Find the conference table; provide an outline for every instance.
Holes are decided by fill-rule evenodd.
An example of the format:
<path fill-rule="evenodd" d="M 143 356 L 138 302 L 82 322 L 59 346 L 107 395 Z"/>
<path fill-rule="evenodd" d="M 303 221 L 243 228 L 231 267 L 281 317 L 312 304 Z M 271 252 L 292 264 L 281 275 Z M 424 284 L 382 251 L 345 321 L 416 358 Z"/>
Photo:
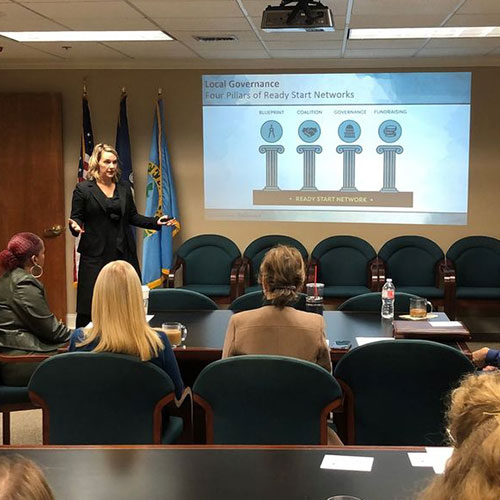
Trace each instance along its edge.
<path fill-rule="evenodd" d="M 352 447 L 337 448 L 296 446 L 262 447 L 181 446 L 87 447 L 46 447 L 41 448 L 3 447 L 1 455 L 20 454 L 34 461 L 42 468 L 57 498 L 72 500 L 158 499 L 193 500 L 237 499 L 242 500 L 265 499 L 306 500 L 325 500 L 331 496 L 343 494 L 356 496 L 363 500 L 412 499 L 434 475 L 432 467 L 412 467 L 407 451 L 424 452 L 424 448 L 391 449 Z M 325 455 L 364 457 L 374 457 L 372 471 L 334 470 L 319 468 Z"/>

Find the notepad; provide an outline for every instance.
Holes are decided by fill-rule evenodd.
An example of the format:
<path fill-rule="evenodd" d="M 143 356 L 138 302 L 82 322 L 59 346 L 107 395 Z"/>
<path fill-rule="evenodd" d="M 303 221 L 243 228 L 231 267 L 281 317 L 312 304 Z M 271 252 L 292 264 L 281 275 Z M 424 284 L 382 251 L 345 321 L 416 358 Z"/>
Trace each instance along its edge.
<path fill-rule="evenodd" d="M 324 469 L 352 471 L 367 472 L 371 472 L 373 465 L 374 457 L 368 457 L 350 456 L 342 455 L 325 455 L 321 464 L 320 468 Z"/>
<path fill-rule="evenodd" d="M 461 327 L 463 326 L 461 322 L 457 321 L 430 321 L 429 323 L 432 327 L 447 328 L 452 328 Z"/>
<path fill-rule="evenodd" d="M 426 451 L 430 458 L 435 473 L 440 474 L 444 473 L 445 467 L 448 460 L 451 456 L 453 452 L 453 447 L 425 447 Z"/>
<path fill-rule="evenodd" d="M 374 342 L 386 340 L 395 340 L 391 337 L 356 337 L 356 341 L 358 345 L 359 346 L 360 346 Z"/>

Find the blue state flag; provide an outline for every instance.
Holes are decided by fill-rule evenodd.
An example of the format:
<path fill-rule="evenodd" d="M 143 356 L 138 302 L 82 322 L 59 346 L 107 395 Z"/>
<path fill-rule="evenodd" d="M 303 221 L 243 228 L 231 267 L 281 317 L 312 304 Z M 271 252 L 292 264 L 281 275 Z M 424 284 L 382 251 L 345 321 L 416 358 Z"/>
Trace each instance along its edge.
<path fill-rule="evenodd" d="M 158 98 L 155 109 L 148 170 L 146 193 L 146 216 L 155 216 L 168 215 L 178 220 L 174 226 L 162 226 L 161 231 L 145 230 L 143 246 L 142 276 L 143 282 L 151 288 L 159 287 L 168 275 L 173 263 L 173 238 L 180 230 L 176 196 L 172 177 L 164 130 L 163 104 L 162 99 Z"/>

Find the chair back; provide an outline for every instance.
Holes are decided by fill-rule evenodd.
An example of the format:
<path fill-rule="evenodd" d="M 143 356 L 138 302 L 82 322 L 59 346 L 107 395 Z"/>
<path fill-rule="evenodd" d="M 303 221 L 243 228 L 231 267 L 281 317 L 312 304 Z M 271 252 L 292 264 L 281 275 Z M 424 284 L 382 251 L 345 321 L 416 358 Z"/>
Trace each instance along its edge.
<path fill-rule="evenodd" d="M 253 355 L 228 358 L 212 363 L 201 372 L 193 387 L 195 401 L 206 409 L 207 442 L 219 444 L 327 444 L 327 431 L 326 418 L 330 410 L 340 404 L 341 392 L 340 387 L 331 374 L 317 365 L 302 360 L 280 356 L 259 356 Z"/>
<path fill-rule="evenodd" d="M 267 235 L 258 238 L 249 244 L 243 253 L 243 257 L 247 259 L 250 265 L 249 280 L 249 286 L 255 286 L 258 282 L 258 277 L 261 263 L 267 251 L 278 245 L 285 245 L 296 248 L 302 256 L 305 262 L 307 262 L 308 256 L 308 252 L 302 243 L 294 238 L 284 235 Z"/>
<path fill-rule="evenodd" d="M 340 382 L 345 392 L 345 405 L 348 421 L 348 444 L 392 446 L 400 445 L 404 446 L 419 445 L 438 446 L 446 443 L 445 424 L 445 416 L 450 390 L 459 385 L 460 379 L 476 369 L 463 353 L 452 347 L 434 342 L 422 340 L 388 340 L 369 344 L 356 348 L 349 352 L 340 360 L 335 369 L 335 376 Z"/>
<path fill-rule="evenodd" d="M 318 263 L 318 281 L 324 283 L 326 287 L 332 285 L 339 286 L 367 286 L 369 273 L 369 263 L 376 257 L 376 253 L 372 246 L 363 239 L 353 236 L 333 236 L 325 239 L 318 243 L 311 253 L 311 257 Z"/>
<path fill-rule="evenodd" d="M 381 292 L 374 292 L 370 293 L 362 294 L 348 299 L 338 306 L 337 310 L 343 311 L 366 312 L 377 312 L 381 310 Z M 396 292 L 394 305 L 395 312 L 400 313 L 409 313 L 410 307 L 410 298 L 420 298 L 416 295 L 403 292 Z"/>
<path fill-rule="evenodd" d="M 149 294 L 148 313 L 153 314 L 176 310 L 214 310 L 218 309 L 217 304 L 209 297 L 195 291 L 178 288 L 162 288 L 151 290 Z"/>
<path fill-rule="evenodd" d="M 43 408 L 43 432 L 44 444 L 88 445 L 121 444 L 150 444 L 159 443 L 161 438 L 161 408 L 174 398 L 174 386 L 169 376 L 154 364 L 140 361 L 137 357 L 111 353 L 71 352 L 52 357 L 41 363 L 32 376 L 29 386 L 31 400 Z"/>
<path fill-rule="evenodd" d="M 183 243 L 179 248 L 176 255 L 184 261 L 183 280 L 183 286 L 192 284 L 213 285 L 229 285 L 230 281 L 231 269 L 236 260 L 241 257 L 240 251 L 234 242 L 224 236 L 213 234 L 205 234 L 191 238 Z"/>
<path fill-rule="evenodd" d="M 456 282 L 457 286 L 470 287 L 500 287 L 500 241 L 496 238 L 481 236 L 471 236 L 460 239 L 451 246 L 446 255 L 454 264 L 456 275 Z"/>
<path fill-rule="evenodd" d="M 265 301 L 265 298 L 261 290 L 244 294 L 234 300 L 229 307 L 229 309 L 235 312 L 257 309 L 263 306 Z M 306 301 L 306 295 L 303 293 L 298 293 L 298 300 L 293 305 L 294 308 L 305 311 Z"/>
<path fill-rule="evenodd" d="M 444 258 L 443 250 L 434 242 L 427 238 L 419 236 L 400 236 L 392 239 L 385 243 L 379 251 L 378 255 L 384 262 L 386 269 L 386 277 L 391 278 L 396 287 L 407 286 L 419 286 L 434 287 L 436 284 L 436 272 L 438 262 Z"/>

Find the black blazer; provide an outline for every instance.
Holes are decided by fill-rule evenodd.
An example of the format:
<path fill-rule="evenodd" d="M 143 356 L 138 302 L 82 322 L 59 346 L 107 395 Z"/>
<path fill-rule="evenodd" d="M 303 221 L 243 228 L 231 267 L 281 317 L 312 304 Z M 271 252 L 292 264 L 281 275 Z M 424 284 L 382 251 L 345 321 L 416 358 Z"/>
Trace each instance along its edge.
<path fill-rule="evenodd" d="M 106 197 L 94 180 L 79 182 L 73 191 L 71 218 L 85 230 L 82 234 L 78 248 L 78 253 L 91 257 L 97 257 L 103 254 L 106 240 L 105 236 L 108 230 L 109 221 L 106 209 Z M 159 230 L 157 223 L 158 217 L 148 217 L 138 214 L 129 184 L 118 181 L 117 186 L 122 215 L 121 222 L 125 236 L 125 242 L 132 254 L 135 254 L 135 242 L 131 232 L 128 227 L 129 224 L 147 229 Z M 70 230 L 74 236 L 79 236 L 72 228 L 70 224 Z"/>

